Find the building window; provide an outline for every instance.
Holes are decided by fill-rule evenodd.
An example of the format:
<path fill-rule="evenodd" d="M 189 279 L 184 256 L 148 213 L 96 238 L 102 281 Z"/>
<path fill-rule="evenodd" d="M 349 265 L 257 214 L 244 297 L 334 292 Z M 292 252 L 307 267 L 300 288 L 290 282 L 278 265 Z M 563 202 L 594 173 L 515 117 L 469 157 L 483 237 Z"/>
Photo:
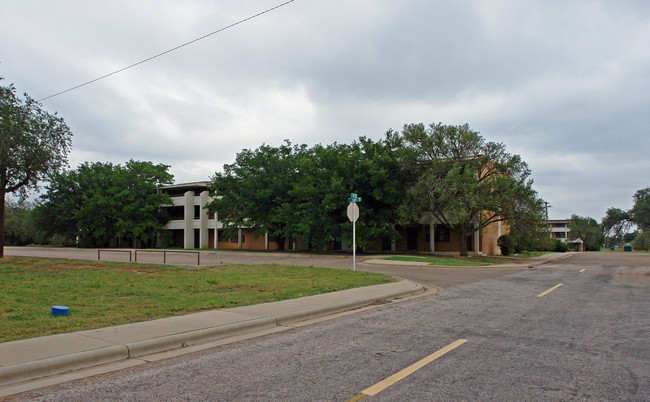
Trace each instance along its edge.
<path fill-rule="evenodd" d="M 555 238 L 566 238 L 567 233 L 565 232 L 558 232 L 554 233 L 556 234 Z"/>
<path fill-rule="evenodd" d="M 444 226 L 436 226 L 435 229 L 435 241 L 438 242 L 449 242 L 450 240 L 450 230 L 448 227 Z"/>

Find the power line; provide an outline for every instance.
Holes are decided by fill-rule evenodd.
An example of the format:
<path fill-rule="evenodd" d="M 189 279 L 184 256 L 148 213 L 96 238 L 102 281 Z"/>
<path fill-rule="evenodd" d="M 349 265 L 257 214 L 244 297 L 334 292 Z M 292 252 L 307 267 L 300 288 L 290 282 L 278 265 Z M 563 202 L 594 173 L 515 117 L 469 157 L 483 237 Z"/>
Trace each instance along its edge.
<path fill-rule="evenodd" d="M 172 52 L 189 45 L 211 36 L 236 26 L 277 9 L 295 1 L 296 0 L 290 0 L 248 17 L 212 32 L 180 45 L 160 53 L 107 74 L 70 88 L 46 97 L 36 100 L 40 102 L 77 89 L 127 70 L 154 59 Z"/>

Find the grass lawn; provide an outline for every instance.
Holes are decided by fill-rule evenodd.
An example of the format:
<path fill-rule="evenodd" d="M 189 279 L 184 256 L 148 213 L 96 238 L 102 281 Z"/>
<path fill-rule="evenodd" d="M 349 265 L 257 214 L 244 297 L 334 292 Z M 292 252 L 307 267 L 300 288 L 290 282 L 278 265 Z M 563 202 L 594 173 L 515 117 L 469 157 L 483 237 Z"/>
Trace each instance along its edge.
<path fill-rule="evenodd" d="M 0 342 L 103 327 L 185 314 L 204 310 L 233 307 L 294 298 L 357 287 L 391 282 L 393 278 L 383 275 L 347 270 L 281 265 L 233 265 L 194 270 L 162 265 L 11 257 L 0 258 Z M 68 317 L 52 317 L 50 313 L 52 305 L 64 305 L 70 308 Z"/>
<path fill-rule="evenodd" d="M 431 265 L 452 266 L 481 266 L 513 262 L 512 259 L 493 257 L 430 257 L 408 256 L 391 256 L 383 259 L 387 260 L 406 261 L 422 262 L 426 262 Z"/>

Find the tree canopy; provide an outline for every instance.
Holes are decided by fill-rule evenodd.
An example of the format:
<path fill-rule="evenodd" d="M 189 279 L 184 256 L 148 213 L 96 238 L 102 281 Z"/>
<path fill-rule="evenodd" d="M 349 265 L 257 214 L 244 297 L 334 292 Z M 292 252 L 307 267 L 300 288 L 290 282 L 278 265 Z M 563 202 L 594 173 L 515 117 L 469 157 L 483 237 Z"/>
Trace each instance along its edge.
<path fill-rule="evenodd" d="M 583 217 L 573 214 L 568 224 L 568 227 L 572 236 L 582 240 L 586 251 L 599 251 L 604 242 L 604 233 L 602 228 L 595 219 L 588 217 Z"/>
<path fill-rule="evenodd" d="M 30 245 L 36 241 L 37 233 L 31 214 L 33 206 L 30 202 L 23 200 L 14 201 L 9 199 L 6 203 L 5 225 L 4 229 L 5 235 L 5 242 L 7 245 L 20 246 Z"/>
<path fill-rule="evenodd" d="M 212 190 L 214 197 L 208 207 L 211 212 L 216 212 L 226 230 L 239 227 L 246 227 L 261 234 L 267 232 L 276 239 L 279 250 L 283 247 L 286 238 L 302 238 L 307 248 L 320 249 L 330 242 L 343 241 L 351 244 L 351 225 L 346 216 L 347 199 L 353 191 L 365 197 L 361 207 L 361 218 L 357 224 L 357 242 L 360 247 L 371 243 L 379 237 L 390 237 L 395 235 L 391 225 L 396 219 L 395 210 L 401 198 L 401 170 L 392 148 L 387 141 L 375 142 L 363 137 L 351 144 L 317 145 L 309 148 L 305 145 L 292 146 L 289 141 L 278 147 L 264 145 L 254 150 L 244 150 L 238 154 L 235 163 L 224 166 L 223 172 L 214 173 Z"/>
<path fill-rule="evenodd" d="M 633 221 L 643 232 L 650 231 L 650 187 L 646 187 L 645 189 L 641 189 L 637 191 L 633 197 L 634 204 L 630 212 Z"/>
<path fill-rule="evenodd" d="M 67 165 L 67 155 L 70 151 L 72 134 L 62 117 L 45 111 L 40 104 L 26 94 L 23 99 L 16 95 L 16 88 L 12 85 L 0 87 L 0 257 L 3 256 L 4 241 L 5 201 L 6 193 L 24 192 L 28 189 L 36 187 L 40 181 L 46 180 L 54 175 L 62 168 Z"/>
<path fill-rule="evenodd" d="M 289 191 L 299 178 L 298 159 L 305 150 L 305 146 L 292 146 L 288 140 L 282 146 L 274 147 L 265 144 L 254 150 L 246 149 L 237 154 L 235 163 L 224 165 L 223 172 L 214 173 L 211 191 L 217 194 L 207 208 L 212 212 L 217 212 L 225 231 L 245 226 L 258 233 L 267 233 L 275 238 L 279 249 L 284 248 L 284 241 L 289 232 L 286 227 L 289 223 L 282 219 L 281 208 L 292 200 Z"/>
<path fill-rule="evenodd" d="M 631 229 L 634 225 L 630 212 L 622 210 L 619 208 L 612 207 L 607 210 L 605 216 L 602 220 L 602 227 L 604 232 L 608 238 L 609 242 L 616 243 L 622 242 L 625 236 Z"/>
<path fill-rule="evenodd" d="M 58 174 L 48 184 L 46 193 L 41 196 L 42 204 L 36 208 L 36 220 L 40 228 L 45 229 L 50 235 L 57 234 L 70 239 L 79 239 L 79 246 L 96 247 L 106 246 L 111 238 L 119 238 L 149 242 L 166 233 L 161 228 L 169 218 L 159 209 L 160 205 L 171 202 L 169 196 L 156 191 L 157 186 L 172 183 L 173 177 L 168 171 L 170 166 L 130 160 L 124 166 L 98 162 L 92 163 L 86 162 L 75 169 Z"/>
<path fill-rule="evenodd" d="M 457 126 L 445 125 L 438 123 L 426 127 L 422 124 L 409 124 L 404 126 L 400 136 L 403 164 L 410 171 L 411 185 L 407 192 L 408 198 L 401 206 L 400 211 L 403 221 L 415 222 L 426 216 L 453 229 L 458 233 L 461 256 L 468 256 L 467 238 L 472 233 L 498 221 L 508 221 L 511 225 L 526 224 L 541 219 L 541 203 L 533 189 L 528 166 L 519 156 L 507 153 L 504 144 L 486 141 L 466 124 Z"/>
<path fill-rule="evenodd" d="M 605 216 L 602 220 L 602 227 L 605 233 L 612 242 L 620 242 L 636 227 L 645 233 L 650 232 L 650 186 L 636 191 L 633 198 L 634 203 L 632 208 L 627 211 L 613 207 L 608 209 Z"/>

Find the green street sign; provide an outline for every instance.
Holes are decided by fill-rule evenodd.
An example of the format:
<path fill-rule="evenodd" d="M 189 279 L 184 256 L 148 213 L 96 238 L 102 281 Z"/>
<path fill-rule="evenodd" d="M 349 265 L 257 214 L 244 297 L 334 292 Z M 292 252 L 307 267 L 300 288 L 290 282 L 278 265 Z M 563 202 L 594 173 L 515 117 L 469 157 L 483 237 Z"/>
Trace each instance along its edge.
<path fill-rule="evenodd" d="M 348 201 L 354 203 L 363 201 L 362 200 L 362 198 L 357 196 L 357 194 L 353 193 L 352 193 L 350 198 L 348 198 Z"/>

